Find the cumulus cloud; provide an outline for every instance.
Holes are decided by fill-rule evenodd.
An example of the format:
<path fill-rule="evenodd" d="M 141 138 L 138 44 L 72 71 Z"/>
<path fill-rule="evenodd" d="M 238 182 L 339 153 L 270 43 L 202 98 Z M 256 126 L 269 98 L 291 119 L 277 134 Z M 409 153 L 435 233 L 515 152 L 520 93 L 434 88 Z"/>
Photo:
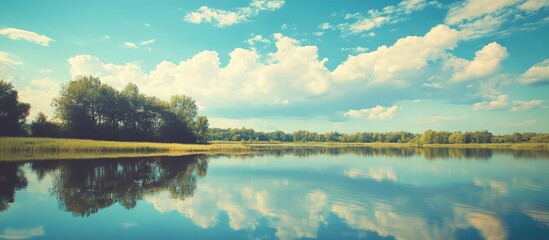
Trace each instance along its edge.
<path fill-rule="evenodd" d="M 157 96 L 168 96 L 176 94 L 186 94 L 196 98 L 197 102 L 207 107 L 208 103 L 214 103 L 219 106 L 222 101 L 228 104 L 242 101 L 254 105 L 283 105 L 326 93 L 330 84 L 330 72 L 324 65 L 327 59 L 319 59 L 317 46 L 301 46 L 298 40 L 279 34 L 275 34 L 274 39 L 277 50 L 266 55 L 267 59 L 263 62 L 259 61 L 260 56 L 255 50 L 237 48 L 230 53 L 229 63 L 225 67 L 220 66 L 220 59 L 216 51 L 203 51 L 186 60 L 176 63 L 168 61 L 161 61 L 151 72 L 146 72 L 137 63 L 127 63 L 123 65 L 102 62 L 96 57 L 89 55 L 78 55 L 69 59 L 71 76 L 84 75 L 92 75 L 100 77 L 104 83 L 120 88 L 129 82 L 135 82 L 144 92 Z"/>
<path fill-rule="evenodd" d="M 537 64 L 536 64 L 530 68 L 523 74 L 519 77 L 519 82 L 525 84 L 545 84 L 549 83 L 549 59 L 545 59 L 544 61 Z"/>
<path fill-rule="evenodd" d="M 353 118 L 358 118 L 367 115 L 369 119 L 374 119 L 381 120 L 390 119 L 394 117 L 398 108 L 398 106 L 387 107 L 383 107 L 383 106 L 378 105 L 375 107 L 366 109 L 354 110 L 350 110 L 344 114 L 346 117 Z"/>
<path fill-rule="evenodd" d="M 491 101 L 486 101 L 475 103 L 473 106 L 473 110 L 477 111 L 480 110 L 491 110 L 500 109 L 504 108 L 508 106 L 508 96 L 506 95 L 498 95 L 497 98 Z"/>
<path fill-rule="evenodd" d="M 203 6 L 196 10 L 188 13 L 183 17 L 184 21 L 195 24 L 206 23 L 214 23 L 214 26 L 221 28 L 234 25 L 248 20 L 249 18 L 257 16 L 262 11 L 273 11 L 282 7 L 286 1 L 283 0 L 254 0 L 246 7 L 242 7 L 231 11 L 212 8 L 207 6 Z"/>
<path fill-rule="evenodd" d="M 457 43 L 460 39 L 460 34 L 459 32 L 444 25 L 438 25 L 423 36 L 410 36 L 400 39 L 393 45 L 388 47 L 384 45 L 373 51 L 356 55 L 357 56 L 350 56 L 332 72 L 335 81 L 343 82 L 348 81 L 364 81 L 378 83 L 387 83 L 398 84 L 409 79 L 411 75 L 416 74 L 422 69 L 428 66 L 428 62 L 447 57 L 447 51 L 455 48 Z"/>
<path fill-rule="evenodd" d="M 476 52 L 474 59 L 472 61 L 468 61 L 463 59 L 453 59 L 453 66 L 455 71 L 453 75 L 452 80 L 459 81 L 464 81 L 488 76 L 494 73 L 500 68 L 501 62 L 503 60 L 508 56 L 506 48 L 502 46 L 495 42 L 493 42 L 483 47 L 481 50 Z"/>
<path fill-rule="evenodd" d="M 49 116 L 53 116 L 53 112 L 50 104 L 55 96 L 56 97 L 59 91 L 60 87 L 59 83 L 53 79 L 46 77 L 47 78 L 35 79 L 30 82 L 30 83 L 23 86 L 18 86 L 20 99 L 23 102 L 30 103 L 32 107 L 30 114 L 30 118 L 32 118 L 38 114 L 38 112 L 43 112 Z"/>
<path fill-rule="evenodd" d="M 50 42 L 54 41 L 54 40 L 44 35 L 37 34 L 37 33 L 25 30 L 14 28 L 3 28 L 5 29 L 0 29 L 0 35 L 2 35 L 6 36 L 11 39 L 16 40 L 24 40 L 38 44 L 44 46 L 49 46 Z"/>

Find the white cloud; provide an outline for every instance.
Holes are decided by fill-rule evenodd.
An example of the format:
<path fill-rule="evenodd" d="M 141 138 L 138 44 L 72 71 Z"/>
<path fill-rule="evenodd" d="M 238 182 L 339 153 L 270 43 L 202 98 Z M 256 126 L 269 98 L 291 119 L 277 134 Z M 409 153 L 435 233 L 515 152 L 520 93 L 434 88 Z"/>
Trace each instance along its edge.
<path fill-rule="evenodd" d="M 161 61 L 151 72 L 145 72 L 137 63 L 127 63 L 123 65 L 102 63 L 98 58 L 88 55 L 78 55 L 69 59 L 71 76 L 84 75 L 92 75 L 100 77 L 102 81 L 119 89 L 129 82 L 135 82 L 145 93 L 165 98 L 177 94 L 186 94 L 192 96 L 205 107 L 211 104 L 217 106 L 239 102 L 256 105 L 284 105 L 297 101 L 301 101 L 312 96 L 320 96 L 328 91 L 330 84 L 330 72 L 324 65 L 327 59 L 319 59 L 317 46 L 300 46 L 297 40 L 275 33 L 275 39 L 277 50 L 266 55 L 264 63 L 259 61 L 260 56 L 255 50 L 237 48 L 230 53 L 229 63 L 225 67 L 220 67 L 220 59 L 217 52 L 211 51 L 203 51 L 186 60 L 176 63 L 168 61 Z"/>
<path fill-rule="evenodd" d="M 327 30 L 331 28 L 332 28 L 331 24 L 327 22 L 321 24 L 317 27 L 322 30 Z"/>
<path fill-rule="evenodd" d="M 155 39 L 149 39 L 151 40 L 146 40 L 141 42 L 140 45 L 143 46 L 152 44 L 157 40 Z"/>
<path fill-rule="evenodd" d="M 544 100 L 533 100 L 529 101 L 513 101 L 512 104 L 513 106 L 510 111 L 523 111 L 528 110 L 534 108 L 544 102 Z"/>
<path fill-rule="evenodd" d="M 45 233 L 43 225 L 38 227 L 25 229 L 19 229 L 5 228 L 3 233 L 1 235 L 0 233 L 0 238 L 5 239 L 27 239 L 37 237 L 44 236 Z"/>
<path fill-rule="evenodd" d="M 498 95 L 497 98 L 491 101 L 486 101 L 480 102 L 473 104 L 473 110 L 477 111 L 478 110 L 489 110 L 500 109 L 504 108 L 508 106 L 508 96 L 506 95 Z"/>
<path fill-rule="evenodd" d="M 504 23 L 527 17 L 533 12 L 537 11 L 549 5 L 549 1 L 545 0 L 500 0 L 496 1 L 488 0 L 467 0 L 451 5 L 444 22 L 449 25 L 458 27 L 471 39 L 485 37 L 494 34 L 505 34 L 522 29 L 527 30 L 533 28 L 526 23 L 522 26 L 503 30 L 498 32 Z"/>
<path fill-rule="evenodd" d="M 377 105 L 377 106 L 372 108 L 366 109 L 354 110 L 350 110 L 344 114 L 346 117 L 353 118 L 358 118 L 367 115 L 369 119 L 376 119 L 381 120 L 390 119 L 394 117 L 398 108 L 398 106 L 386 107 L 382 107 L 384 106 Z"/>
<path fill-rule="evenodd" d="M 438 25 L 423 36 L 410 36 L 399 39 L 393 46 L 381 46 L 377 50 L 349 57 L 332 72 L 335 81 L 343 82 L 348 81 L 366 81 L 376 83 L 384 83 L 401 84 L 411 78 L 411 75 L 417 74 L 428 65 L 428 62 L 447 57 L 447 51 L 454 48 L 460 38 L 459 32 L 444 25 Z"/>
<path fill-rule="evenodd" d="M 347 19 L 356 19 L 356 21 L 352 23 L 344 23 L 337 26 L 346 34 L 356 34 L 369 31 L 375 28 L 378 28 L 386 24 L 395 23 L 402 21 L 406 15 L 408 15 L 415 11 L 419 11 L 423 9 L 427 5 L 425 0 L 404 0 L 396 6 L 388 6 L 384 8 L 380 11 L 376 9 L 369 10 L 366 18 L 358 13 L 352 14 L 346 14 L 344 18 Z"/>
<path fill-rule="evenodd" d="M 15 65 L 19 65 L 23 63 L 22 62 L 12 59 L 8 53 L 0 51 L 0 64 L 5 65 L 11 66 Z"/>
<path fill-rule="evenodd" d="M 309 189 L 304 192 L 301 184 L 293 184 L 287 180 L 274 180 L 266 178 L 255 180 L 253 185 L 236 185 L 230 182 L 221 182 L 222 184 L 216 187 L 207 184 L 199 185 L 193 197 L 183 200 L 172 198 L 166 192 L 145 197 L 146 201 L 152 203 L 155 209 L 161 213 L 175 211 L 189 219 L 196 225 L 203 228 L 212 228 L 218 224 L 220 212 L 226 214 L 229 227 L 234 230 L 251 230 L 256 229 L 259 219 L 267 219 L 266 223 L 268 227 L 275 229 L 276 235 L 279 239 L 317 238 L 319 227 L 324 223 L 329 211 L 328 204 L 328 196 L 322 191 Z"/>
<path fill-rule="evenodd" d="M 453 67 L 455 71 L 453 75 L 452 80 L 458 81 L 462 81 L 474 79 L 488 76 L 492 74 L 498 70 L 502 61 L 508 56 L 506 48 L 502 46 L 495 42 L 493 42 L 483 47 L 481 50 L 476 52 L 474 59 L 470 61 L 459 59 L 460 60 L 453 59 Z"/>
<path fill-rule="evenodd" d="M 519 6 L 519 9 L 529 11 L 537 11 L 541 9 L 542 8 L 549 6 L 549 0 L 528 0 Z"/>
<path fill-rule="evenodd" d="M 502 223 L 499 219 L 489 212 L 483 212 L 471 207 L 460 205 L 454 206 L 454 213 L 458 219 L 464 219 L 473 227 L 479 230 L 480 234 L 487 240 L 496 240 L 507 239 L 507 232 Z M 465 226 L 461 227 L 464 228 Z"/>
<path fill-rule="evenodd" d="M 151 24 L 147 23 L 144 23 L 144 26 L 147 27 L 151 27 Z"/>
<path fill-rule="evenodd" d="M 472 19 L 488 15 L 501 10 L 506 7 L 513 5 L 521 1 L 519 0 L 500 0 L 496 1 L 490 0 L 467 0 L 454 5 L 450 8 L 447 16 L 446 17 L 446 23 L 451 24 L 449 25 L 457 24 L 463 21 Z"/>
<path fill-rule="evenodd" d="M 216 27 L 222 28 L 244 22 L 250 18 L 258 15 L 260 11 L 273 11 L 282 7 L 286 1 L 282 0 L 254 0 L 246 7 L 242 7 L 232 11 L 211 8 L 207 6 L 203 6 L 196 10 L 186 14 L 183 19 L 187 22 L 195 24 L 199 24 L 203 22 L 210 23 L 214 23 Z"/>
<path fill-rule="evenodd" d="M 246 41 L 249 45 L 253 47 L 256 43 L 260 43 L 269 44 L 270 42 L 270 41 L 261 35 L 256 35 Z"/>
<path fill-rule="evenodd" d="M 132 42 L 124 42 L 123 44 L 122 42 L 122 47 L 126 48 L 130 48 L 134 49 L 138 48 L 137 44 L 136 44 Z"/>
<path fill-rule="evenodd" d="M 250 4 L 250 6 L 256 9 L 261 10 L 267 10 L 272 11 L 276 10 L 280 8 L 284 5 L 285 1 L 286 0 L 253 0 Z"/>
<path fill-rule="evenodd" d="M 376 181 L 390 180 L 391 181 L 397 181 L 398 179 L 397 175 L 392 167 L 380 167 L 378 168 L 370 168 L 369 167 L 368 172 L 363 172 L 362 170 L 358 169 L 353 169 L 345 170 L 344 174 L 349 177 L 352 178 L 356 179 L 363 178 L 372 179 Z"/>
<path fill-rule="evenodd" d="M 544 61 L 536 64 L 530 68 L 523 74 L 520 76 L 519 81 L 520 82 L 524 84 L 545 84 L 549 83 L 549 59 L 545 59 Z"/>
<path fill-rule="evenodd" d="M 45 46 L 49 46 L 50 42 L 54 41 L 54 40 L 44 35 L 37 34 L 37 33 L 20 29 L 12 28 L 3 28 L 5 29 L 0 29 L 0 35 L 4 35 L 11 39 L 16 40 L 24 40 Z"/>
<path fill-rule="evenodd" d="M 513 127 L 528 127 L 532 126 L 536 124 L 536 120 L 524 120 L 526 121 L 516 122 L 510 122 L 501 124 L 502 126 Z"/>
<path fill-rule="evenodd" d="M 53 98 L 57 96 L 60 88 L 60 84 L 56 81 L 48 77 L 45 78 L 37 79 L 31 81 L 30 83 L 23 86 L 18 86 L 20 99 L 22 102 L 31 103 L 31 112 L 29 118 L 30 119 L 34 118 L 38 113 L 38 112 L 42 112 L 51 117 L 53 113 L 50 103 L 52 102 Z"/>

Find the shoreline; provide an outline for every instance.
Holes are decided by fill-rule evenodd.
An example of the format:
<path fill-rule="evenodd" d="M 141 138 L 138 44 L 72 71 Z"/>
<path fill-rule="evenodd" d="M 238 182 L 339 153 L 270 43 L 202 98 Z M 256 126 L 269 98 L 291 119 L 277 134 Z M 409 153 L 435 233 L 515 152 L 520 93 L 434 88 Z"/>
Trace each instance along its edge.
<path fill-rule="evenodd" d="M 549 143 L 498 143 L 476 144 L 428 144 L 420 145 L 408 143 L 354 143 L 332 142 L 260 142 L 232 141 L 214 141 L 207 144 L 186 144 L 142 142 L 126 142 L 76 139 L 17 137 L 0 137 L 0 161 L 44 160 L 55 159 L 82 159 L 105 158 L 140 157 L 169 156 L 179 156 L 200 154 L 213 155 L 219 154 L 244 155 L 264 150 L 271 150 L 290 148 L 305 148 L 309 147 L 336 148 L 362 147 L 377 148 L 439 148 L 482 149 L 500 149 L 549 151 Z"/>

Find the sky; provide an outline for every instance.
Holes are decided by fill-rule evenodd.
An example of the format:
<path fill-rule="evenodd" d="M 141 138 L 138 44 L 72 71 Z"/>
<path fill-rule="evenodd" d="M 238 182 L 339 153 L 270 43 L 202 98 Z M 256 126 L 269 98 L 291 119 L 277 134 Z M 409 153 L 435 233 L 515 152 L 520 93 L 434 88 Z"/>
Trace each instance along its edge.
<path fill-rule="evenodd" d="M 40 110 L 52 118 L 55 113 L 50 101 L 59 93 L 60 87 L 80 75 L 92 75 L 100 78 L 102 82 L 120 89 L 132 81 L 145 94 L 167 100 L 172 95 L 185 94 L 196 100 L 200 114 L 208 116 L 210 127 L 235 128 L 245 127 L 265 131 L 281 130 L 290 132 L 301 129 L 318 132 L 372 132 L 405 131 L 420 133 L 426 130 L 466 131 L 487 130 L 497 134 L 520 132 L 549 132 L 549 0 L 469 0 L 463 1 L 417 0 L 392 1 L 356 0 L 334 1 L 327 0 L 135 1 L 54 1 L 3 0 L 0 10 L 0 78 L 11 82 L 19 92 L 20 100 L 31 104 L 30 122 Z"/>

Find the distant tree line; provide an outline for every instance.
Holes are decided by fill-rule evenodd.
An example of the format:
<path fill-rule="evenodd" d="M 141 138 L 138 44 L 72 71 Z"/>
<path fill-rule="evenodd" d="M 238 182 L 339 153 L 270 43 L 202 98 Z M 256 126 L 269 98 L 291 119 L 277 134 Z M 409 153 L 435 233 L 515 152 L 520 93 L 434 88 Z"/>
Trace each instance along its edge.
<path fill-rule="evenodd" d="M 0 136 L 68 137 L 75 138 L 126 141 L 147 141 L 193 143 L 205 143 L 209 140 L 234 141 L 310 142 L 385 143 L 446 144 L 491 143 L 521 143 L 526 142 L 549 143 L 549 133 L 517 133 L 502 135 L 494 135 L 488 131 L 460 132 L 435 131 L 429 130 L 421 134 L 400 131 L 396 132 L 376 133 L 372 132 L 344 133 L 333 132 L 319 133 L 303 130 L 288 133 L 281 131 L 264 132 L 246 128 L 209 128 L 208 119 L 204 116 L 197 116 L 198 109 L 194 100 L 190 97 L 183 95 L 172 96 L 169 102 L 142 94 L 134 83 L 130 83 L 123 89 L 119 91 L 108 85 L 102 84 L 99 78 L 88 76 L 81 76 L 62 86 L 58 97 L 54 99 L 52 104 L 55 108 L 55 121 L 50 121 L 45 114 L 39 113 L 30 125 L 25 123 L 30 109 L 30 104 L 18 102 L 18 93 L 9 82 L 0 80 Z"/>
<path fill-rule="evenodd" d="M 247 128 L 211 128 L 209 131 L 209 139 L 220 141 L 260 141 L 283 142 L 333 142 L 356 143 L 372 143 L 376 142 L 385 143 L 405 143 L 428 144 L 457 144 L 480 143 L 498 143 L 549 142 L 549 134 L 527 133 L 517 133 L 495 136 L 491 133 L 487 131 L 461 132 L 453 132 L 428 130 L 421 134 L 400 131 L 396 132 L 377 133 L 371 132 L 347 133 L 330 132 L 320 133 L 302 130 L 287 133 L 282 131 L 262 132 Z"/>
<path fill-rule="evenodd" d="M 13 89 L 13 85 L 4 81 L 0 81 L 0 121 L 1 125 L 0 136 L 20 136 L 29 135 L 37 137 L 65 137 L 87 139 L 127 141 L 145 141 L 191 143 L 207 143 L 208 119 L 204 116 L 197 116 L 198 109 L 194 100 L 190 97 L 183 95 L 172 96 L 168 102 L 142 94 L 134 83 L 130 83 L 123 89 L 119 91 L 108 85 L 101 83 L 100 79 L 90 76 L 81 76 L 62 86 L 58 97 L 54 98 L 52 105 L 55 109 L 55 121 L 49 121 L 44 113 L 39 113 L 34 121 L 29 125 L 24 124 L 30 108 L 28 104 L 18 102 L 17 91 Z"/>

